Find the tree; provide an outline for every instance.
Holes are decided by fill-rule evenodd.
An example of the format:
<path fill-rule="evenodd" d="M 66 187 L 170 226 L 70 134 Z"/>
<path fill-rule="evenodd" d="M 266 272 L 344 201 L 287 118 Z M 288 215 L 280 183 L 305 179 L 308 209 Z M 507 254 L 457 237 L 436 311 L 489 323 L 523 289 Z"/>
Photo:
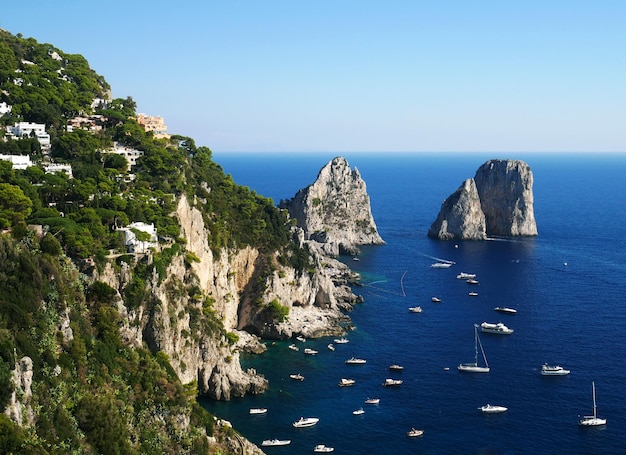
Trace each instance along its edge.
<path fill-rule="evenodd" d="M 6 183 L 0 183 L 0 227 L 6 228 L 21 223 L 30 215 L 33 204 L 30 198 L 26 196 L 20 187 Z"/>

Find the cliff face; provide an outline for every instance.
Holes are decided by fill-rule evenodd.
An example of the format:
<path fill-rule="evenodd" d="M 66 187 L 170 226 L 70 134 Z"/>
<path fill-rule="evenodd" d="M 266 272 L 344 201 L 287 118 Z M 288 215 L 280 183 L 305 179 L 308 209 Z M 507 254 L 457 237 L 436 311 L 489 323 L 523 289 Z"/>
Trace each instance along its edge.
<path fill-rule="evenodd" d="M 459 239 L 483 240 L 489 236 L 534 236 L 538 233 L 534 216 L 533 201 L 533 176 L 529 166 L 524 162 L 517 160 L 490 160 L 479 167 L 473 179 L 466 180 L 459 189 L 444 201 L 437 218 L 430 228 L 428 235 L 442 240 Z"/>
<path fill-rule="evenodd" d="M 474 179 L 467 179 L 456 191 L 444 201 L 436 221 L 432 225 L 428 234 L 429 236 L 447 240 L 454 239 L 482 240 L 486 238 L 486 229 L 485 216 L 481 207 L 481 203 Z"/>
<path fill-rule="evenodd" d="M 304 232 L 305 240 L 314 240 L 322 245 L 325 254 L 336 256 L 342 253 L 353 254 L 358 251 L 358 245 L 379 245 L 384 243 L 377 230 L 371 211 L 370 202 L 365 183 L 357 169 L 351 170 L 346 158 L 336 157 L 321 169 L 315 182 L 297 193 L 292 199 L 280 202 L 280 207 L 288 210 L 291 217 L 297 220 L 297 224 Z"/>

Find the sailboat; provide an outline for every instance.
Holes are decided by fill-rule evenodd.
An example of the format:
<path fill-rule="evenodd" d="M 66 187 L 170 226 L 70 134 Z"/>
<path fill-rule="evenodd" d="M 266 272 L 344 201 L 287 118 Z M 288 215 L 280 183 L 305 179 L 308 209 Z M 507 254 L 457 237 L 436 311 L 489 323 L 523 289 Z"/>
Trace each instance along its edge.
<path fill-rule="evenodd" d="M 487 361 L 478 333 L 478 325 L 476 324 L 474 325 L 475 339 L 475 363 L 465 363 L 461 364 L 457 367 L 459 371 L 463 372 L 480 373 L 488 373 L 490 370 Z M 485 366 L 478 366 L 478 348 L 479 346 L 484 360 Z"/>
<path fill-rule="evenodd" d="M 593 416 L 583 416 L 579 421 L 579 426 L 598 426 L 605 425 L 607 421 L 606 419 L 602 419 L 597 417 L 596 397 L 595 390 L 595 384 L 592 380 L 592 386 L 593 408 Z"/>

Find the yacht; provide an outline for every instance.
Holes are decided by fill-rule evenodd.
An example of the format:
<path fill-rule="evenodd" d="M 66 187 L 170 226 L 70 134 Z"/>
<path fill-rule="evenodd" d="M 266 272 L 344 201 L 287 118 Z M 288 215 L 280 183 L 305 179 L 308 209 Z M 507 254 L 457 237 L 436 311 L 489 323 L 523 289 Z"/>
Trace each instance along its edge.
<path fill-rule="evenodd" d="M 482 332 L 487 333 L 506 335 L 513 334 L 514 330 L 509 328 L 501 322 L 497 323 L 493 323 L 483 322 L 480 326 Z"/>
<path fill-rule="evenodd" d="M 292 344 L 288 346 L 288 348 L 294 351 L 299 351 L 299 348 L 294 344 Z"/>
<path fill-rule="evenodd" d="M 313 349 L 307 348 L 303 350 L 303 353 L 309 355 L 314 355 L 318 354 L 318 351 Z"/>
<path fill-rule="evenodd" d="M 365 413 L 366 412 L 362 409 L 364 408 L 360 408 L 357 410 L 353 411 L 353 415 L 361 415 Z"/>
<path fill-rule="evenodd" d="M 341 387 L 346 387 L 354 385 L 356 381 L 353 379 L 346 378 L 342 378 L 338 384 Z"/>
<path fill-rule="evenodd" d="M 465 363 L 461 364 L 457 367 L 458 371 L 462 372 L 477 373 L 488 373 L 490 370 L 482 345 L 479 338 L 477 329 L 479 325 L 475 324 L 474 326 L 475 350 L 475 359 L 474 363 Z M 478 348 L 479 346 L 484 360 L 485 366 L 480 366 L 478 363 Z"/>
<path fill-rule="evenodd" d="M 266 440 L 262 441 L 261 445 L 264 446 L 283 446 L 291 444 L 291 440 L 286 440 L 272 439 L 270 440 Z"/>
<path fill-rule="evenodd" d="M 297 336 L 296 339 L 297 340 L 300 342 L 304 342 L 307 340 L 302 336 Z"/>
<path fill-rule="evenodd" d="M 480 410 L 484 413 L 489 413 L 491 414 L 496 413 L 500 413 L 504 412 L 508 410 L 508 408 L 503 406 L 487 404 L 483 406 L 478 408 Z"/>
<path fill-rule="evenodd" d="M 311 417 L 306 418 L 302 417 L 299 420 L 293 423 L 293 427 L 298 428 L 310 427 L 315 425 L 319 422 L 319 418 Z"/>
<path fill-rule="evenodd" d="M 444 262 L 438 262 L 431 264 L 430 268 L 448 268 L 452 266 L 452 263 Z"/>
<path fill-rule="evenodd" d="M 400 365 L 396 364 L 392 364 L 394 365 L 389 366 L 389 370 L 396 371 L 403 371 L 404 367 Z"/>
<path fill-rule="evenodd" d="M 456 276 L 457 279 L 466 280 L 470 279 L 474 279 L 476 278 L 476 274 L 473 274 L 462 272 Z"/>
<path fill-rule="evenodd" d="M 299 381 L 303 381 L 305 379 L 302 375 L 298 373 L 299 374 L 291 374 L 289 375 L 290 379 Z"/>
<path fill-rule="evenodd" d="M 541 370 L 541 375 L 546 376 L 562 376 L 570 374 L 570 370 L 565 369 L 562 367 L 557 365 L 553 366 L 547 365 L 549 364 L 543 364 Z"/>
<path fill-rule="evenodd" d="M 476 292 L 469 292 L 468 295 L 470 296 L 474 296 L 472 297 L 478 296 L 478 293 Z"/>
<path fill-rule="evenodd" d="M 315 446 L 313 450 L 316 453 L 329 453 L 334 451 L 334 448 L 332 447 L 326 446 L 323 444 L 319 444 Z"/>
<path fill-rule="evenodd" d="M 596 395 L 595 392 L 595 384 L 593 381 L 592 384 L 593 410 L 593 415 L 589 416 L 583 416 L 579 421 L 579 426 L 601 426 L 606 424 L 607 420 L 603 419 L 597 417 Z"/>
<path fill-rule="evenodd" d="M 342 338 L 336 339 L 334 339 L 334 343 L 339 344 L 345 344 L 349 342 L 349 340 L 347 338 L 343 337 Z"/>
<path fill-rule="evenodd" d="M 423 430 L 412 428 L 411 430 L 407 432 L 407 436 L 412 437 L 418 437 L 423 435 L 424 434 L 424 430 Z"/>
<path fill-rule="evenodd" d="M 402 384 L 403 382 L 402 380 L 398 380 L 389 378 L 388 377 L 382 385 L 385 386 L 398 386 Z"/>
<path fill-rule="evenodd" d="M 468 279 L 466 281 L 467 284 L 476 285 L 480 283 L 476 280 L 472 278 Z"/>
<path fill-rule="evenodd" d="M 417 313 L 421 313 L 422 311 L 422 310 L 421 306 L 418 306 L 414 307 L 409 307 L 409 312 Z"/>
<path fill-rule="evenodd" d="M 516 314 L 517 312 L 517 310 L 513 308 L 505 307 L 495 307 L 494 310 L 500 312 L 511 314 Z"/>
<path fill-rule="evenodd" d="M 442 301 L 441 298 L 435 296 L 434 295 L 431 299 L 432 302 L 436 303 L 440 303 Z"/>
<path fill-rule="evenodd" d="M 365 359 L 352 357 L 344 362 L 347 364 L 365 364 L 366 362 L 366 360 Z"/>
<path fill-rule="evenodd" d="M 365 400 L 365 404 L 378 404 L 380 403 L 380 399 L 378 398 L 368 398 Z"/>
<path fill-rule="evenodd" d="M 267 408 L 251 408 L 249 411 L 250 414 L 253 415 L 266 414 L 267 412 Z"/>
<path fill-rule="evenodd" d="M 327 345 L 327 348 L 332 351 L 336 350 L 335 349 L 334 345 L 331 343 Z"/>

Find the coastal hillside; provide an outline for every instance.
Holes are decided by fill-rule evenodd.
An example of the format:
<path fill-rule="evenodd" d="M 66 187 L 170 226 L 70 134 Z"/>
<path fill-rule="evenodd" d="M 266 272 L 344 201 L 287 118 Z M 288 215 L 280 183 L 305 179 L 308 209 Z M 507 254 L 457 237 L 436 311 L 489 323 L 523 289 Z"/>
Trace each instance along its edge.
<path fill-rule="evenodd" d="M 242 453 L 261 453 L 226 423 L 209 414 L 195 401 L 198 394 L 219 400 L 263 392 L 269 385 L 261 373 L 240 368 L 240 351 L 263 352 L 262 339 L 341 332 L 342 313 L 355 300 L 346 284 L 347 268 L 336 261 L 324 260 L 306 243 L 286 211 L 276 208 L 273 201 L 235 183 L 212 158 L 211 149 L 196 145 L 193 139 L 148 126 L 132 98 L 113 98 L 105 79 L 91 70 L 85 58 L 2 30 L 0 34 L 0 365 L 0 444 L 7 453 Z M 322 323 L 310 328 L 307 313 L 312 311 Z"/>

